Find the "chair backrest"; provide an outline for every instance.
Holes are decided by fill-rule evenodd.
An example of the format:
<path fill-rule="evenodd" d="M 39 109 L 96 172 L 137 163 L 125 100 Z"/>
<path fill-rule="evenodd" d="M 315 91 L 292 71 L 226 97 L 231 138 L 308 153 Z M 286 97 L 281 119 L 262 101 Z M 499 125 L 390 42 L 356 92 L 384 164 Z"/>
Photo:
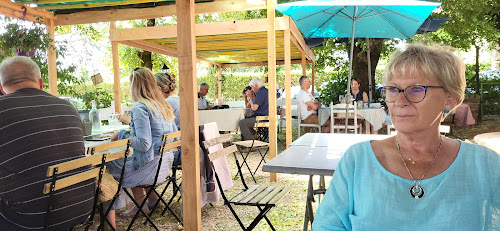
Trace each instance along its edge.
<path fill-rule="evenodd" d="M 446 125 L 440 125 L 439 128 L 440 133 L 442 134 L 446 134 L 450 133 L 450 126 Z M 388 131 L 387 132 L 388 135 L 393 135 L 397 134 L 397 130 L 394 128 L 394 124 L 393 126 L 392 124 L 387 126 Z"/>
<path fill-rule="evenodd" d="M 333 104 L 331 101 L 330 106 L 330 118 L 331 132 L 332 134 L 335 130 L 340 131 L 341 129 L 345 129 L 345 122 L 346 118 L 348 123 L 347 129 L 350 130 L 354 130 L 354 133 L 357 134 L 360 127 L 358 123 L 357 106 L 357 102 L 354 102 L 354 106 L 351 111 L 351 106 L 347 112 L 347 116 L 346 114 L 346 110 L 344 109 L 334 109 Z M 343 123 L 340 123 L 340 121 L 344 121 Z"/>
<path fill-rule="evenodd" d="M 128 143 L 132 141 L 131 140 L 130 138 L 128 139 L 124 139 L 111 142 L 105 143 L 90 147 L 87 150 L 87 155 L 93 155 L 100 152 L 107 151 L 111 149 L 126 148 L 131 144 Z"/>

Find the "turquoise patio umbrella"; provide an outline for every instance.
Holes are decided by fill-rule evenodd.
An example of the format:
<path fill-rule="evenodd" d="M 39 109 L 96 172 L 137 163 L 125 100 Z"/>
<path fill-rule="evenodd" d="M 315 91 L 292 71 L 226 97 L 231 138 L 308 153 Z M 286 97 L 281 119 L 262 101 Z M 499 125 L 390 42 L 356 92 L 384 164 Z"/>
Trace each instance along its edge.
<path fill-rule="evenodd" d="M 291 17 L 299 29 L 306 38 L 350 38 L 353 42 L 355 37 L 362 38 L 393 38 L 410 39 L 434 9 L 441 4 L 436 2 L 409 0 L 311 0 L 309 1 L 301 1 L 279 4 L 276 9 L 283 14 Z M 348 83 L 347 86 L 347 95 L 349 95 L 352 72 L 352 55 L 350 55 Z M 351 41 L 350 54 L 353 54 L 353 43 Z M 348 107 L 346 104 L 346 115 Z"/>

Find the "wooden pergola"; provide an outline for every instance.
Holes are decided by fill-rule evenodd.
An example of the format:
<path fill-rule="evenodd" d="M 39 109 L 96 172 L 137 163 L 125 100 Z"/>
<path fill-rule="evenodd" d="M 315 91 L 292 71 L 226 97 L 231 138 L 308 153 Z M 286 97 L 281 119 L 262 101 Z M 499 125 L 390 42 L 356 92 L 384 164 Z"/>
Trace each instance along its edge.
<path fill-rule="evenodd" d="M 118 43 L 178 58 L 179 64 L 179 91 L 181 110 L 183 175 L 183 209 L 185 230 L 201 230 L 200 180 L 197 93 L 196 63 L 202 61 L 218 66 L 220 79 L 222 68 L 268 65 L 269 103 L 269 115 L 276 115 L 276 64 L 285 64 L 285 90 L 290 93 L 291 84 L 290 75 L 292 63 L 302 63 L 304 76 L 306 72 L 306 63 L 315 61 L 314 54 L 306 44 L 298 29 L 289 17 L 275 18 L 276 0 L 262 0 L 256 4 L 241 0 L 165 0 L 161 1 L 147 0 L 102 0 L 98 1 L 62 0 L 0 0 L 0 14 L 10 17 L 35 21 L 37 17 L 42 17 L 47 26 L 48 34 L 54 39 L 54 26 L 106 22 L 110 22 L 110 37 L 113 55 L 115 101 L 121 101 L 119 84 L 120 80 L 119 71 Z M 267 9 L 267 19 L 263 19 L 203 24 L 194 24 L 195 14 L 253 10 L 255 9 Z M 153 27 L 125 29 L 116 29 L 116 21 L 157 18 L 177 15 L 177 26 Z M 50 93 L 57 96 L 57 73 L 55 52 L 49 49 L 48 56 L 49 89 Z M 270 159 L 277 155 L 277 140 L 276 117 L 270 117 Z M 286 141 L 287 147 L 291 142 L 291 119 L 286 119 Z M 286 107 L 291 108 L 291 95 L 287 94 Z M 114 108 L 117 112 L 121 111 L 121 104 L 117 103 Z M 276 174 L 271 172 L 271 181 L 276 181 Z M 291 110 L 287 110 L 286 118 L 291 118 Z M 221 89 L 219 80 L 218 94 L 221 99 Z"/>

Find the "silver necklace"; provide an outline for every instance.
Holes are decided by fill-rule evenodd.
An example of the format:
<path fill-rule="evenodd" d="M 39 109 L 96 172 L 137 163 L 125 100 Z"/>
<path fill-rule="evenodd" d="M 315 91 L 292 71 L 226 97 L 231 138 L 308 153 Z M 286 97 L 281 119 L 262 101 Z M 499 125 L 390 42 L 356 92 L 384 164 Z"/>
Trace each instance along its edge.
<path fill-rule="evenodd" d="M 414 184 L 410 189 L 409 191 L 411 196 L 415 198 L 415 199 L 419 199 L 423 197 L 425 192 L 424 193 L 424 189 L 420 186 L 420 182 L 425 176 L 433 164 L 436 159 L 439 152 L 442 146 L 442 136 L 440 136 L 440 144 L 438 149 L 434 156 L 433 160 L 432 161 L 429 165 L 425 172 L 423 174 L 421 178 L 417 181 L 415 180 L 404 159 L 402 155 L 401 151 L 397 137 L 396 138 L 396 143 L 398 151 L 398 153 L 402 159 L 403 163 L 409 174 L 414 183 Z"/>

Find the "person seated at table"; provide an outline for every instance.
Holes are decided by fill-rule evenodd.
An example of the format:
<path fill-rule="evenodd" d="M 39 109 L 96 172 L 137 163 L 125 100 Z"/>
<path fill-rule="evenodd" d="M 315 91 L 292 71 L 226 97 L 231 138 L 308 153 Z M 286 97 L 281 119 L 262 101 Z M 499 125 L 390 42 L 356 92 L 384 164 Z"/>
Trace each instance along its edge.
<path fill-rule="evenodd" d="M 255 130 L 253 128 L 256 121 L 256 116 L 266 116 L 269 114 L 268 93 L 268 89 L 263 86 L 263 81 L 258 78 L 253 78 L 249 84 L 253 93 L 256 95 L 253 99 L 251 94 L 250 97 L 250 107 L 253 112 L 253 116 L 243 119 L 239 121 L 239 125 L 242 137 L 242 140 L 251 140 L 255 134 Z"/>
<path fill-rule="evenodd" d="M 176 88 L 176 83 L 175 76 L 168 73 L 156 73 L 155 76 L 156 82 L 166 100 L 171 106 L 175 117 L 174 122 L 179 132 L 181 127 L 180 122 L 180 101 L 179 97 L 174 97 L 174 91 Z M 181 148 L 180 146 L 174 154 L 174 163 L 180 164 L 180 158 Z"/>
<path fill-rule="evenodd" d="M 255 98 L 255 94 L 250 86 L 247 86 L 243 89 L 242 94 L 244 97 L 245 104 L 245 108 L 251 108 L 251 101 Z"/>
<path fill-rule="evenodd" d="M 500 230 L 500 155 L 485 147 L 448 138 L 440 135 L 439 125 L 448 112 L 462 103 L 466 86 L 465 75 L 465 66 L 460 58 L 444 47 L 419 45 L 409 45 L 406 50 L 396 52 L 384 70 L 382 94 L 388 106 L 393 123 L 398 132 L 395 136 L 383 140 L 363 142 L 353 145 L 344 154 L 336 169 L 329 187 L 316 213 L 313 225 L 314 231 L 331 230 Z"/>
<path fill-rule="evenodd" d="M 134 104 L 131 111 L 131 132 L 127 133 L 123 131 L 118 131 L 118 139 L 127 138 L 132 138 L 131 145 L 133 149 L 133 155 L 128 158 L 126 164 L 124 177 L 122 181 L 122 188 L 131 188 L 134 198 L 140 205 L 145 198 L 145 189 L 137 186 L 146 185 L 153 183 L 160 157 L 159 148 L 162 143 L 162 138 L 163 134 L 169 133 L 177 131 L 174 121 L 174 115 L 172 107 L 167 102 L 156 84 L 155 78 L 152 72 L 148 68 L 138 67 L 133 70 L 130 76 L 130 94 Z M 169 150 L 163 153 L 163 160 L 160 173 L 159 180 L 164 180 L 169 173 L 171 169 L 174 157 L 173 152 Z M 112 209 L 107 219 L 115 226 L 115 210 L 122 208 L 127 204 L 128 199 L 123 192 L 112 206 Z M 117 181 L 119 181 L 124 159 L 120 159 L 106 164 L 110 172 Z M 148 199 L 147 206 L 154 205 L 158 198 L 153 192 Z M 138 209 L 135 206 L 130 210 L 122 214 L 129 217 L 134 216 Z M 142 211 L 148 211 L 148 207 L 146 206 Z"/>
<path fill-rule="evenodd" d="M 298 93 L 296 98 L 300 107 L 300 111 L 301 123 L 310 124 L 319 124 L 318 115 L 318 109 L 321 108 L 321 104 L 319 101 L 315 100 L 311 93 L 307 92 L 311 86 L 311 82 L 308 76 L 300 76 L 299 83 L 301 88 Z M 330 124 L 329 119 L 322 127 L 323 132 L 328 133 L 330 132 Z M 304 130 L 306 134 L 310 131 L 310 127 L 305 127 Z"/>
<path fill-rule="evenodd" d="M 6 95 L 0 96 L 0 159 L 0 230 L 16 231 L 21 230 L 43 230 L 47 210 L 48 196 L 42 193 L 44 185 L 50 182 L 50 178 L 46 177 L 48 167 L 60 163 L 84 157 L 85 152 L 81 120 L 76 110 L 68 101 L 61 99 L 43 91 L 43 84 L 39 66 L 31 59 L 21 56 L 5 58 L 0 65 L 0 91 Z M 91 180 L 58 191 L 55 195 L 55 205 L 52 210 L 49 222 L 49 230 L 67 230 L 87 219 L 92 208 L 95 186 L 95 180 Z"/>
<path fill-rule="evenodd" d="M 363 91 L 360 91 L 359 86 L 360 88 L 360 83 L 358 79 L 352 78 L 351 81 L 351 97 L 357 102 L 369 102 L 369 99 L 367 93 Z"/>
<path fill-rule="evenodd" d="M 198 88 L 198 109 L 201 110 L 208 110 L 212 109 L 212 107 L 205 98 L 209 90 L 209 85 L 206 83 L 201 83 Z"/>

